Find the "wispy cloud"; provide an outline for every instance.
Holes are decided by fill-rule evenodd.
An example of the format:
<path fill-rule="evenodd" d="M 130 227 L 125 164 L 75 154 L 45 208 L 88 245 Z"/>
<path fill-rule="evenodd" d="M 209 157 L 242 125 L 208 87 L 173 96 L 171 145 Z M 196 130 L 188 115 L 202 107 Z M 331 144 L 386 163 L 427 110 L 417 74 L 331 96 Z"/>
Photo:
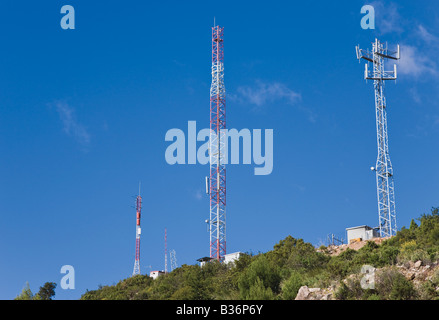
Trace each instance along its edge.
<path fill-rule="evenodd" d="M 262 107 L 268 103 L 272 103 L 279 100 L 284 100 L 291 104 L 298 102 L 301 98 L 300 94 L 292 90 L 285 85 L 281 83 L 276 82 L 272 83 L 267 83 L 260 81 L 256 81 L 256 84 L 252 86 L 241 86 L 237 88 L 237 95 L 232 98 L 239 100 L 241 102 L 246 102 L 254 105 L 258 107 Z"/>
<path fill-rule="evenodd" d="M 195 191 L 194 195 L 195 199 L 200 200 L 204 199 L 203 198 L 203 193 L 201 189 L 199 189 Z"/>
<path fill-rule="evenodd" d="M 429 32 L 424 26 L 420 24 L 417 29 L 416 32 L 417 34 L 425 43 L 430 44 L 438 45 L 439 43 L 439 37 L 436 36 Z"/>
<path fill-rule="evenodd" d="M 390 33 L 399 33 L 403 32 L 402 23 L 403 25 L 403 20 L 398 11 L 396 4 L 392 3 L 385 3 L 385 4 L 381 1 L 375 1 L 370 3 L 375 9 L 376 21 L 376 27 L 380 34 L 384 35 Z"/>
<path fill-rule="evenodd" d="M 308 120 L 314 124 L 316 121 L 316 114 L 309 108 L 301 104 L 302 97 L 301 94 L 282 83 L 276 82 L 267 83 L 260 80 L 256 80 L 254 85 L 249 85 L 239 86 L 236 91 L 236 93 L 228 94 L 228 97 L 236 103 L 253 105 L 252 111 L 257 112 L 264 110 L 271 104 L 279 102 L 283 102 L 290 105 L 294 105 L 299 110 L 307 114 Z"/>
<path fill-rule="evenodd" d="M 409 45 L 401 45 L 401 57 L 398 64 L 398 73 L 402 75 L 408 74 L 415 77 L 419 77 L 426 74 L 433 75 L 437 75 L 436 67 L 436 63 L 426 54 L 420 51 L 417 47 Z"/>
<path fill-rule="evenodd" d="M 417 22 L 409 17 L 403 18 L 398 11 L 398 6 L 394 2 L 374 1 L 370 3 L 375 9 L 376 19 L 376 25 L 378 33 L 382 35 L 390 33 L 396 34 L 407 33 L 406 39 L 412 39 L 411 44 L 401 44 L 401 58 L 399 62 L 398 71 L 399 75 L 410 75 L 411 77 L 418 78 L 422 75 L 426 75 L 435 76 L 439 74 L 436 69 L 437 65 L 436 51 L 430 49 L 439 47 L 439 37 L 430 32 L 427 27 Z"/>
<path fill-rule="evenodd" d="M 409 91 L 412 98 L 417 104 L 421 104 L 422 102 L 422 101 L 417 89 L 413 87 Z"/>
<path fill-rule="evenodd" d="M 307 114 L 309 121 L 314 123 L 316 120 L 316 114 L 309 108 L 304 106 L 300 103 L 302 99 L 301 94 L 282 83 L 276 82 L 267 83 L 257 79 L 253 85 L 246 85 L 237 87 L 236 93 L 229 93 L 228 96 L 234 102 L 245 105 L 245 104 L 253 106 L 252 111 L 257 112 L 263 111 L 270 105 L 283 102 L 290 105 L 294 105 L 299 110 Z"/>
<path fill-rule="evenodd" d="M 65 102 L 57 101 L 51 105 L 54 105 L 61 121 L 63 125 L 63 130 L 67 135 L 72 137 L 84 146 L 89 145 L 90 141 L 90 135 L 84 126 L 77 121 L 75 114 L 75 110 L 66 103 Z"/>

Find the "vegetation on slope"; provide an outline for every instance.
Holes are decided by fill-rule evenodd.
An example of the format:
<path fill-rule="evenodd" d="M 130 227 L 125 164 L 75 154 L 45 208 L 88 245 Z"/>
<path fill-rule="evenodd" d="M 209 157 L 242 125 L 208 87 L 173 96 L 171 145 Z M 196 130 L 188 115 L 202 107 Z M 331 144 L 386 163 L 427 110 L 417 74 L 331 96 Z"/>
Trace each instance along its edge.
<path fill-rule="evenodd" d="M 14 300 L 52 300 L 52 299 L 55 295 L 55 293 L 56 283 L 51 282 L 47 282 L 42 286 L 39 289 L 38 293 L 34 294 L 32 292 L 29 286 L 29 285 L 28 281 L 22 291 Z"/>
<path fill-rule="evenodd" d="M 300 287 L 304 285 L 311 287 L 328 287 L 337 284 L 336 299 L 439 299 L 439 272 L 429 280 L 425 281 L 421 287 L 416 287 L 399 272 L 395 265 L 421 260 L 425 264 L 439 261 L 439 219 L 438 208 L 433 208 L 430 214 L 423 214 L 418 220 L 419 226 L 413 219 L 408 229 L 404 227 L 393 237 L 379 245 L 371 241 L 365 246 L 357 251 L 348 249 L 337 256 L 326 254 L 324 246 L 317 251 L 313 245 L 289 236 L 275 245 L 272 251 L 255 255 L 245 253 L 232 267 L 214 261 L 202 267 L 195 265 L 184 265 L 155 280 L 145 275 L 139 275 L 123 280 L 112 286 L 103 286 L 96 290 L 86 292 L 81 298 L 85 300 L 102 299 L 151 299 L 156 300 L 167 299 L 190 300 L 233 299 L 253 299 L 257 300 L 280 299 L 290 300 L 295 298 Z M 378 277 L 375 289 L 361 289 L 359 280 L 350 276 L 359 273 L 362 265 L 370 265 L 376 268 L 383 268 Z"/>

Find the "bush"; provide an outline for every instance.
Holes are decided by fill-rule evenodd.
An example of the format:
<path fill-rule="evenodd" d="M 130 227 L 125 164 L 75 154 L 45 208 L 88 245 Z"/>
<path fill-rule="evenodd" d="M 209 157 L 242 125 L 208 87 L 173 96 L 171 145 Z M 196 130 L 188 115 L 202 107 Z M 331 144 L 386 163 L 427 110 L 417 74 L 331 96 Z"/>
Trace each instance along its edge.
<path fill-rule="evenodd" d="M 282 288 L 282 299 L 285 300 L 292 300 L 296 297 L 299 290 L 302 285 L 304 285 L 302 276 L 298 273 L 297 272 L 293 272 L 288 279 L 283 283 Z"/>
<path fill-rule="evenodd" d="M 373 300 L 375 300 L 376 292 L 374 289 L 364 289 L 361 287 L 361 283 L 357 276 L 353 278 L 349 278 L 344 281 L 342 281 L 340 285 L 335 294 L 336 299 L 341 300 L 369 300 L 371 296 Z"/>
<path fill-rule="evenodd" d="M 401 245 L 401 249 L 397 259 L 399 263 L 405 263 L 411 261 L 415 262 L 416 261 L 420 260 L 424 263 L 429 263 L 430 261 L 430 254 L 426 251 L 422 249 L 421 250 L 415 240 L 411 240 L 406 242 Z"/>
<path fill-rule="evenodd" d="M 245 300 L 271 300 L 275 297 L 270 287 L 265 287 L 265 286 L 262 280 L 258 277 L 256 280 L 251 286 L 246 296 L 245 295 Z"/>
<path fill-rule="evenodd" d="M 281 277 L 278 268 L 269 262 L 265 255 L 260 255 L 253 261 L 240 277 L 238 283 L 241 298 L 245 299 L 248 297 L 250 289 L 255 285 L 259 286 L 259 281 L 263 286 L 265 288 L 269 288 L 274 293 L 278 293 Z"/>
<path fill-rule="evenodd" d="M 338 300 L 348 300 L 352 297 L 351 292 L 348 287 L 344 282 L 341 282 L 341 283 L 336 292 L 335 293 L 335 298 Z"/>
<path fill-rule="evenodd" d="M 342 279 L 349 274 L 353 272 L 353 260 L 358 253 L 354 250 L 348 248 L 338 256 L 331 257 L 331 259 L 327 265 L 327 269 L 330 275 L 331 276 L 337 279 Z"/>
<path fill-rule="evenodd" d="M 412 283 L 405 278 L 401 273 L 396 270 L 392 269 L 386 269 L 377 276 L 376 281 L 376 288 L 379 294 L 382 299 L 395 300 L 407 300 L 415 298 L 416 292 Z"/>

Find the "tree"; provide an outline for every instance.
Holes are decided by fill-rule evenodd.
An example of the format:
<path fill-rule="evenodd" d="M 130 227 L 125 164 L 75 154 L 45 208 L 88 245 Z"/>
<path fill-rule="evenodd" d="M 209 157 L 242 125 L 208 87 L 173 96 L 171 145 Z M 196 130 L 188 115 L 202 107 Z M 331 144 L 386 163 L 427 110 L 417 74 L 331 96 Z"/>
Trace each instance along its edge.
<path fill-rule="evenodd" d="M 22 289 L 22 292 L 13 300 L 31 300 L 33 299 L 33 295 L 29 286 L 29 284 L 30 283 L 26 282 L 26 286 Z"/>
<path fill-rule="evenodd" d="M 38 293 L 37 294 L 41 299 L 42 300 L 52 300 L 52 296 L 53 298 L 55 295 L 55 289 L 57 285 L 56 283 L 52 282 L 47 282 L 42 286 L 41 286 Z"/>
<path fill-rule="evenodd" d="M 411 282 L 405 278 L 406 277 L 395 269 L 391 268 L 383 271 L 377 278 L 377 290 L 381 298 L 381 299 L 400 300 L 407 300 L 415 298 L 416 292 Z"/>
<path fill-rule="evenodd" d="M 254 287 L 252 293 L 261 292 L 259 287 L 269 288 L 273 294 L 277 294 L 279 290 L 279 286 L 281 278 L 278 268 L 269 261 L 264 255 L 259 255 L 249 266 L 241 275 L 238 281 L 238 285 L 240 293 L 241 298 L 245 300 L 248 296 L 251 288 Z"/>
<path fill-rule="evenodd" d="M 299 290 L 303 283 L 303 280 L 301 275 L 297 272 L 293 272 L 285 283 L 283 284 L 282 289 L 282 299 L 287 300 L 292 300 L 296 297 Z"/>
<path fill-rule="evenodd" d="M 273 293 L 270 287 L 266 288 L 260 278 L 258 277 L 255 282 L 250 288 L 248 293 L 245 298 L 247 300 L 272 300 L 274 297 Z"/>
<path fill-rule="evenodd" d="M 409 230 L 412 231 L 413 231 L 418 228 L 418 226 L 414 220 L 415 219 L 412 219 L 410 225 Z"/>

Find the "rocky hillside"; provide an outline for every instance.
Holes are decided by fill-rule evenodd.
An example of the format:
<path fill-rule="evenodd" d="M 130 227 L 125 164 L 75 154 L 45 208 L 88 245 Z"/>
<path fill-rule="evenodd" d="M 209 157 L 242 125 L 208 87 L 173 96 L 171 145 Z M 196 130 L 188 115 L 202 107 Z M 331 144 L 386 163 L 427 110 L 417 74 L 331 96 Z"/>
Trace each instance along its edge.
<path fill-rule="evenodd" d="M 358 250 L 365 246 L 366 245 L 368 241 L 371 241 L 378 245 L 382 244 L 385 240 L 389 239 L 389 237 L 385 237 L 381 238 L 374 238 L 370 240 L 365 240 L 351 243 L 349 244 L 335 245 L 331 245 L 327 247 L 326 246 L 324 250 L 320 249 L 316 249 L 332 256 L 336 256 L 345 251 L 348 249 L 354 250 Z"/>
<path fill-rule="evenodd" d="M 422 299 L 428 299 L 429 297 L 428 293 L 423 295 L 424 290 L 431 291 L 430 294 L 436 294 L 439 298 L 439 261 L 425 264 L 421 259 L 415 262 L 410 261 L 406 263 L 392 267 L 387 267 L 374 269 L 374 281 L 377 287 L 383 286 L 383 277 L 389 276 L 389 274 L 402 274 L 409 283 L 408 288 L 413 287 L 413 293 L 419 293 L 415 298 Z M 340 296 L 340 291 L 346 288 L 351 291 L 355 290 L 354 286 L 360 282 L 360 288 L 361 286 L 361 279 L 366 275 L 362 274 L 352 274 L 345 279 L 340 283 L 336 283 L 326 288 L 310 288 L 307 286 L 301 286 L 295 299 L 296 300 L 336 300 L 343 297 Z M 380 297 L 376 295 L 375 298 Z"/>
<path fill-rule="evenodd" d="M 439 208 L 433 208 L 431 214 L 424 214 L 418 219 L 419 225 L 413 220 L 408 229 L 404 227 L 393 237 L 386 239 L 377 239 L 334 247 L 321 247 L 317 249 L 310 243 L 289 236 L 275 244 L 271 251 L 257 254 L 243 254 L 237 262 L 228 265 L 214 261 L 202 267 L 195 265 L 184 265 L 154 280 L 146 275 L 140 275 L 123 280 L 113 286 L 101 286 L 96 290 L 88 291 L 80 298 L 85 300 L 116 299 L 133 300 L 137 299 L 160 300 L 170 299 L 187 300 L 213 300 L 218 299 L 249 300 L 340 299 L 379 299 L 383 300 L 414 299 L 439 299 L 439 273 L 438 269 L 439 255 Z M 369 272 L 365 286 L 363 269 L 366 265 Z M 373 282 L 373 286 L 366 285 Z"/>

